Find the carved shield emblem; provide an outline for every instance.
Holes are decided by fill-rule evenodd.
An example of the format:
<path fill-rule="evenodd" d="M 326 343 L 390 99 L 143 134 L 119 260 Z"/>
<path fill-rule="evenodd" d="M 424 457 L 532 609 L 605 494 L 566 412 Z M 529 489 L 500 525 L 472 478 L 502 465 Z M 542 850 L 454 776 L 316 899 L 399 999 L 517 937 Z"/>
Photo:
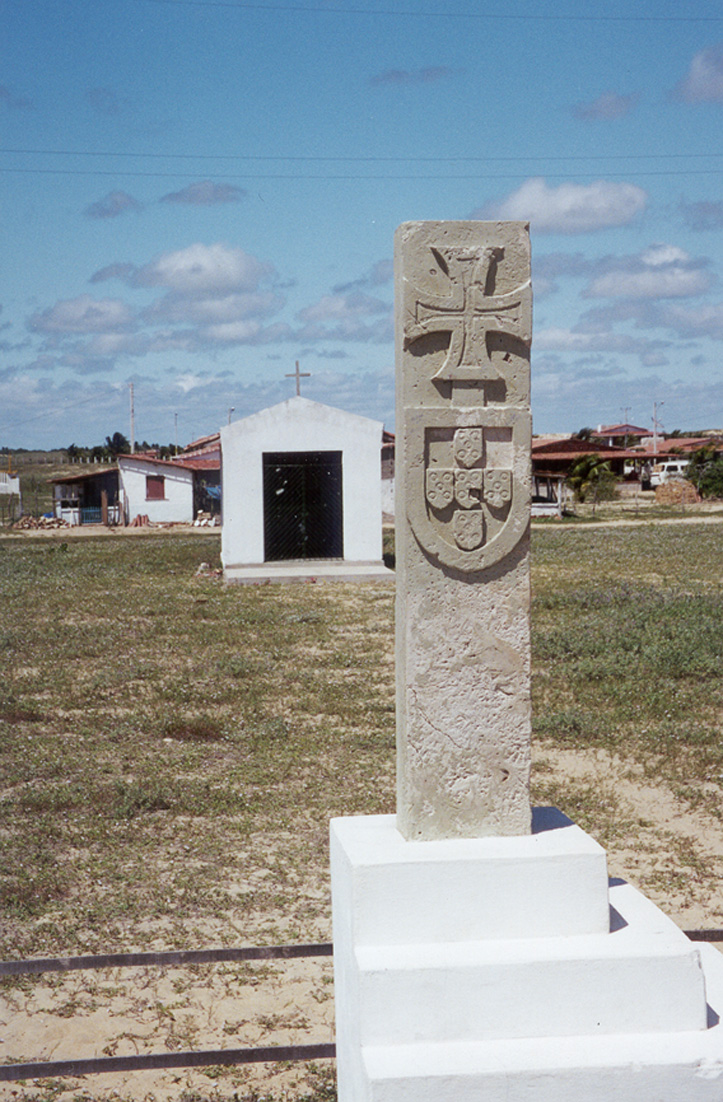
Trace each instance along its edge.
<path fill-rule="evenodd" d="M 480 506 L 481 499 L 480 494 L 473 491 L 482 491 L 483 481 L 483 471 L 479 469 L 458 469 L 455 473 L 455 496 L 457 503 L 465 509 L 471 509 Z"/>
<path fill-rule="evenodd" d="M 469 468 L 480 462 L 483 456 L 483 436 L 481 428 L 466 428 L 458 428 L 454 435 L 454 457 L 461 466 Z"/>
<path fill-rule="evenodd" d="M 460 548 L 468 551 L 478 548 L 482 544 L 484 536 L 484 519 L 481 511 L 470 511 L 458 510 L 454 512 L 453 523 L 453 530 L 456 542 Z"/>
<path fill-rule="evenodd" d="M 454 496 L 454 469 L 432 469 L 426 471 L 426 498 L 434 508 L 441 510 L 452 503 Z"/>
<path fill-rule="evenodd" d="M 528 528 L 531 491 L 528 467 L 518 459 L 530 451 L 531 425 L 529 411 L 505 407 L 486 407 L 474 410 L 448 407 L 440 409 L 409 410 L 409 467 L 411 480 L 407 497 L 407 514 L 412 529 L 421 547 L 443 565 L 465 572 L 479 571 L 499 562 L 513 550 Z M 488 468 L 484 465 L 487 451 L 496 465 Z"/>
<path fill-rule="evenodd" d="M 485 474 L 484 499 L 492 508 L 499 509 L 511 501 L 512 497 L 512 472 L 508 470 L 501 470 L 488 470 Z"/>

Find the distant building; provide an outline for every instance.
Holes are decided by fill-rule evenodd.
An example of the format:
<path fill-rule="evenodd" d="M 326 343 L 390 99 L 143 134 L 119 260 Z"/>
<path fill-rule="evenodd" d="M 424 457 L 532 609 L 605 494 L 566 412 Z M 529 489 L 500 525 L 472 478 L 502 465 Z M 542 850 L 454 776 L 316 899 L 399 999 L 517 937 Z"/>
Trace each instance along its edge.
<path fill-rule="evenodd" d="M 131 523 L 136 516 L 147 516 L 150 523 L 191 523 L 194 518 L 194 471 L 184 464 L 136 455 L 118 455 L 119 491 L 123 509 L 125 523 Z"/>
<path fill-rule="evenodd" d="M 14 476 L 8 471 L 0 471 L 0 522 L 16 520 L 22 513 L 22 503 L 19 476 Z"/>
<path fill-rule="evenodd" d="M 297 396 L 221 428 L 223 511 L 222 560 L 227 581 L 249 581 L 267 578 L 282 580 L 309 576 L 349 578 L 368 578 L 390 576 L 382 565 L 382 510 L 380 464 L 383 424 Z"/>
<path fill-rule="evenodd" d="M 638 442 L 650 433 L 649 429 L 627 423 L 605 426 L 601 425 L 591 434 L 591 438 L 605 444 L 609 447 L 626 448 Z"/>
<path fill-rule="evenodd" d="M 53 514 L 72 526 L 101 523 L 110 524 L 123 524 L 123 506 L 119 491 L 119 473 L 117 467 L 96 467 L 90 471 L 78 474 L 61 476 L 50 481 L 53 486 Z"/>
<path fill-rule="evenodd" d="M 176 461 L 161 460 L 147 454 L 119 455 L 116 466 L 99 468 L 78 474 L 61 476 L 52 480 L 54 491 L 54 515 L 73 525 L 98 524 L 119 525 L 132 523 L 136 517 L 147 516 L 150 523 L 192 523 L 199 509 L 218 512 L 218 501 L 214 506 L 207 492 L 207 480 L 218 486 L 219 466 L 207 470 L 200 460 Z"/>

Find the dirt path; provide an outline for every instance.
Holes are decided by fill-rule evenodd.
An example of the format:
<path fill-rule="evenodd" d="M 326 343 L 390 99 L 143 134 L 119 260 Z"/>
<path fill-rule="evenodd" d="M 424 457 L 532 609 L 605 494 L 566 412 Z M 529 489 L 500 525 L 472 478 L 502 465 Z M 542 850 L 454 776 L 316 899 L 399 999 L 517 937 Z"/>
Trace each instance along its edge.
<path fill-rule="evenodd" d="M 658 518 L 641 516 L 629 518 L 621 518 L 606 520 L 596 520 L 581 524 L 574 524 L 556 523 L 548 521 L 531 523 L 532 530 L 559 531 L 594 531 L 600 528 L 639 527 L 644 526 L 666 526 L 702 524 L 723 524 L 723 509 L 719 512 L 701 515 Z"/>

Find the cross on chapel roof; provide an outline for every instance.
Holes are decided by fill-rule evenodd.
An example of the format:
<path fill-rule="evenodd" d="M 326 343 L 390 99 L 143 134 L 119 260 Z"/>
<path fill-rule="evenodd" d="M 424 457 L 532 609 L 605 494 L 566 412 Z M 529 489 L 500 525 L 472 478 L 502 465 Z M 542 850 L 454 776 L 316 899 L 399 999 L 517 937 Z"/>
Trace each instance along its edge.
<path fill-rule="evenodd" d="M 304 377 L 310 377 L 311 373 L 300 372 L 298 359 L 295 364 L 295 371 L 292 373 L 287 373 L 284 377 L 291 378 L 296 378 L 296 395 L 300 397 L 300 379 Z"/>

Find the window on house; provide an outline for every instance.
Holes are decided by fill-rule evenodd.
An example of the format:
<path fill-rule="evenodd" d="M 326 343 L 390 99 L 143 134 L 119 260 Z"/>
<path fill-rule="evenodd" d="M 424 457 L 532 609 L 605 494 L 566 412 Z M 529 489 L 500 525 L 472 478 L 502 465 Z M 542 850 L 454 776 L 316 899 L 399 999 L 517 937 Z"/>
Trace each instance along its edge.
<path fill-rule="evenodd" d="M 146 475 L 146 500 L 165 500 L 165 477 L 156 475 Z"/>

